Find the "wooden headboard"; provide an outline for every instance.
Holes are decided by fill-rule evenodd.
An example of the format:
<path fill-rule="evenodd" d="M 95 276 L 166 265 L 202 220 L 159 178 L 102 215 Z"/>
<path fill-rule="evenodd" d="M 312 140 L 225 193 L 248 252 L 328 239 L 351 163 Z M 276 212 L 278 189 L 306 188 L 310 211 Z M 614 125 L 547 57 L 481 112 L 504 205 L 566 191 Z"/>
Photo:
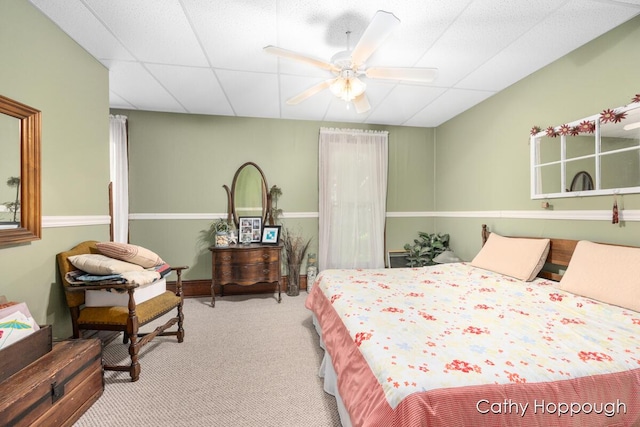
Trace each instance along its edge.
<path fill-rule="evenodd" d="M 546 264 L 537 276 L 539 277 L 559 282 L 563 275 L 556 270 L 566 269 L 577 244 L 579 240 L 562 239 L 550 238 L 550 249 L 546 260 Z M 482 228 L 482 245 L 484 246 L 490 234 L 487 225 L 483 223 Z M 537 238 L 535 237 L 521 237 L 524 238 Z"/>

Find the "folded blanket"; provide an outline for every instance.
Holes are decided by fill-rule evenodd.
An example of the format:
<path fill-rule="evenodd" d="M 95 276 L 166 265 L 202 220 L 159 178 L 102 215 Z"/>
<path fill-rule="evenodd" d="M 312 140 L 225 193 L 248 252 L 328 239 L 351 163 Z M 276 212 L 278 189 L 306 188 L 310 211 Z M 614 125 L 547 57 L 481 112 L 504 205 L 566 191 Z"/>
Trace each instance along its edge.
<path fill-rule="evenodd" d="M 117 284 L 127 283 L 126 281 L 120 274 L 108 275 L 92 275 L 80 270 L 73 270 L 65 274 L 65 279 L 69 284 L 74 286 L 87 285 Z"/>
<path fill-rule="evenodd" d="M 100 275 L 96 275 L 85 272 L 81 270 L 74 270 L 65 274 L 65 280 L 70 284 L 74 286 L 89 285 L 117 284 L 130 283 L 136 283 L 140 285 L 153 282 L 151 281 L 147 282 L 148 279 L 153 276 L 144 274 L 142 276 L 132 275 L 128 274 L 134 272 L 129 272 L 122 274 Z M 169 264 L 165 263 L 160 265 L 149 268 L 142 271 L 136 271 L 139 273 L 152 273 L 156 280 L 164 277 L 171 273 L 171 268 Z M 139 282 L 128 281 L 128 277 L 137 278 Z M 143 278 L 143 276 L 147 276 L 147 278 Z"/>
<path fill-rule="evenodd" d="M 159 265 L 154 267 L 156 272 L 157 271 L 160 275 L 160 277 L 164 277 L 171 273 L 171 267 L 166 263 Z"/>
<path fill-rule="evenodd" d="M 160 274 L 156 271 L 141 270 L 143 271 L 131 271 L 122 273 L 121 276 L 125 279 L 126 283 L 135 284 L 142 286 L 153 282 L 156 280 L 160 279 Z"/>

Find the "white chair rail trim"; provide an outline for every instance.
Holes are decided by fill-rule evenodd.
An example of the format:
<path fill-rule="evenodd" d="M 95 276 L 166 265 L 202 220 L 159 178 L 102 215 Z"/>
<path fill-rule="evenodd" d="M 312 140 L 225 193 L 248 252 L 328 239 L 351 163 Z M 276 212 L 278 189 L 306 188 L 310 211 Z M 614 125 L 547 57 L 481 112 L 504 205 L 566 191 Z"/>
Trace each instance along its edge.
<path fill-rule="evenodd" d="M 428 217 L 451 218 L 495 218 L 528 219 L 563 220 L 578 220 L 611 221 L 612 217 L 612 210 L 545 210 L 541 211 L 537 210 L 495 210 L 493 211 L 442 211 L 420 212 L 388 212 L 386 217 Z M 620 221 L 640 221 L 640 210 L 620 210 L 619 217 Z"/>
<path fill-rule="evenodd" d="M 102 225 L 110 225 L 110 215 L 93 215 L 89 216 L 42 216 L 42 228 L 50 228 L 83 226 Z"/>
<path fill-rule="evenodd" d="M 214 220 L 220 218 L 227 218 L 227 213 L 210 213 L 202 214 L 182 213 L 178 214 L 172 213 L 140 213 L 138 214 L 129 214 L 129 220 L 170 220 L 174 219 L 187 220 Z M 318 218 L 318 212 L 289 212 L 281 215 L 282 218 Z"/>
<path fill-rule="evenodd" d="M 602 220 L 611 221 L 612 212 L 608 210 L 551 210 L 547 211 L 529 210 L 495 210 L 491 211 L 434 211 L 412 212 L 387 212 L 386 218 L 417 218 L 421 217 L 460 218 L 496 218 L 529 219 L 572 220 L 593 220 L 598 221 Z M 227 217 L 227 213 L 203 214 L 175 214 L 145 213 L 143 214 L 129 214 L 129 220 L 138 220 L 177 219 L 184 220 L 203 219 L 210 220 Z M 318 218 L 318 212 L 289 212 L 283 214 L 281 218 L 290 219 Z M 620 221 L 640 221 L 640 210 L 620 210 Z"/>
<path fill-rule="evenodd" d="M 611 221 L 612 214 L 611 210 L 574 210 L 552 211 L 522 210 L 495 210 L 493 211 L 441 211 L 405 212 L 387 212 L 387 218 L 418 218 L 422 217 L 457 218 L 498 218 L 521 219 L 566 220 Z M 109 215 L 92 215 L 88 216 L 42 216 L 42 228 L 74 227 L 79 226 L 110 225 L 110 219 Z M 129 214 L 129 220 L 211 220 L 228 217 L 226 213 L 207 213 L 203 214 L 187 213 L 144 213 L 142 214 Z M 621 210 L 619 214 L 620 221 L 640 221 L 640 210 Z M 318 212 L 289 212 L 281 216 L 286 219 L 318 218 Z"/>

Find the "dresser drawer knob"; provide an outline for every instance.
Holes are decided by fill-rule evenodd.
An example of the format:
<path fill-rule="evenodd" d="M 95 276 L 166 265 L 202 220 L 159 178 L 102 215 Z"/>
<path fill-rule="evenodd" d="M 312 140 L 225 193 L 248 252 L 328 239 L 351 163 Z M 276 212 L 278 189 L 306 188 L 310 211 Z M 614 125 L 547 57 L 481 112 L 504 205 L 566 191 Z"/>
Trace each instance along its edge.
<path fill-rule="evenodd" d="M 263 254 L 262 256 L 264 260 L 265 258 L 265 260 L 269 258 L 269 255 L 268 254 Z"/>

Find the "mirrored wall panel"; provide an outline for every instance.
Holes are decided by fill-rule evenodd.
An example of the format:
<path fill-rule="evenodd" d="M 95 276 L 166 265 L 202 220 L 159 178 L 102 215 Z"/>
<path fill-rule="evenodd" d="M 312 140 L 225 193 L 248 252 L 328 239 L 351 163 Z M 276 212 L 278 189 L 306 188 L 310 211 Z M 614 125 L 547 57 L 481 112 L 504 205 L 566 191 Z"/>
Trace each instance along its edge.
<path fill-rule="evenodd" d="M 555 127 L 549 127 L 543 130 L 533 128 L 531 138 L 531 198 L 536 199 L 614 194 L 640 193 L 640 102 L 635 102 L 626 106 L 603 111 L 599 114 Z"/>

